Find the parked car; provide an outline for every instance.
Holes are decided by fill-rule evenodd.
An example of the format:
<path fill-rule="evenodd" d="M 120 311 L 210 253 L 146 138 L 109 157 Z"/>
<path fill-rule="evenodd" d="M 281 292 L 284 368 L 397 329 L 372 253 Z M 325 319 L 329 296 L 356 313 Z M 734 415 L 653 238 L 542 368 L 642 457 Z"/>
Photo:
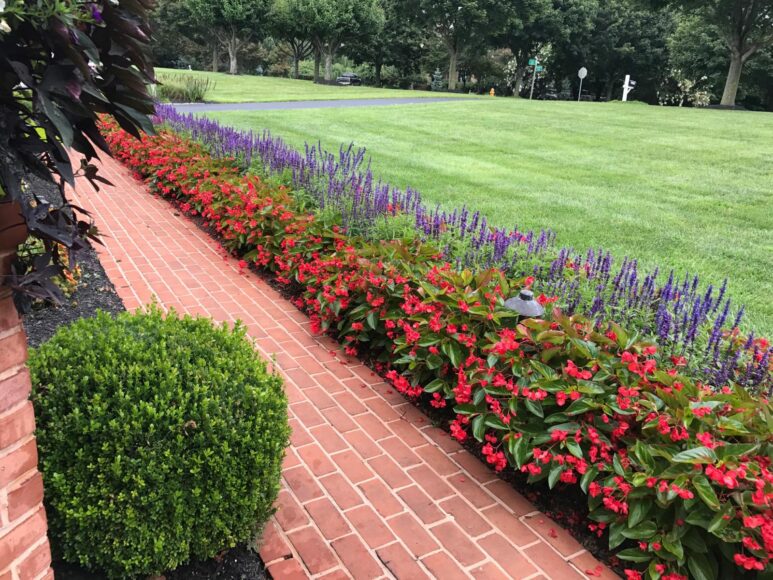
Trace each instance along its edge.
<path fill-rule="evenodd" d="M 336 78 L 336 83 L 340 85 L 348 85 L 357 86 L 362 84 L 361 78 L 356 74 L 352 72 L 347 72 Z"/>

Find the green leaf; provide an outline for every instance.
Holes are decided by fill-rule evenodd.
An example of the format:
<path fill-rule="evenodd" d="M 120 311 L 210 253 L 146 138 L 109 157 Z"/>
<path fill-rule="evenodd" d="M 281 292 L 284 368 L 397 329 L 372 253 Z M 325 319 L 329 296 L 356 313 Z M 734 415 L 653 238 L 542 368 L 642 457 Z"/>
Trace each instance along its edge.
<path fill-rule="evenodd" d="M 564 471 L 564 466 L 557 464 L 551 468 L 548 478 L 548 484 L 550 489 L 552 489 L 558 481 L 562 472 Z"/>
<path fill-rule="evenodd" d="M 527 409 L 533 414 L 539 417 L 544 418 L 544 413 L 541 404 L 537 401 L 529 399 L 525 399 L 524 403 Z"/>
<path fill-rule="evenodd" d="M 445 384 L 443 380 L 438 378 L 432 381 L 424 387 L 424 391 L 428 393 L 432 393 L 440 391 L 444 388 Z"/>
<path fill-rule="evenodd" d="M 440 368 L 443 364 L 443 360 L 440 356 L 432 354 L 427 357 L 426 361 L 426 365 L 429 370 L 434 370 Z"/>
<path fill-rule="evenodd" d="M 609 525 L 609 549 L 612 550 L 624 542 L 626 538 L 622 533 L 625 527 L 625 525 L 614 522 Z"/>
<path fill-rule="evenodd" d="M 678 539 L 673 539 L 668 536 L 664 536 L 662 539 L 662 544 L 664 549 L 675 556 L 679 561 L 684 560 L 684 550 L 681 543 Z"/>
<path fill-rule="evenodd" d="M 483 441 L 484 436 L 486 428 L 484 415 L 479 415 L 472 419 L 472 432 L 475 439 L 479 441 Z"/>
<path fill-rule="evenodd" d="M 644 552 L 638 548 L 628 548 L 617 553 L 616 556 L 623 560 L 635 562 L 640 563 L 648 562 L 652 559 L 652 555 Z"/>
<path fill-rule="evenodd" d="M 654 459 L 647 445 L 638 439 L 633 447 L 633 454 L 640 464 L 650 470 L 654 470 L 655 466 Z"/>
<path fill-rule="evenodd" d="M 638 500 L 629 502 L 628 527 L 634 527 L 643 521 L 649 512 L 653 505 L 652 501 L 648 498 L 643 500 Z"/>
<path fill-rule="evenodd" d="M 631 528 L 624 528 L 621 533 L 625 537 L 631 539 L 646 539 L 652 537 L 657 531 L 657 527 L 654 521 L 645 521 Z"/>
<path fill-rule="evenodd" d="M 374 330 L 377 328 L 378 319 L 378 315 L 376 311 L 373 311 L 369 312 L 366 318 L 367 323 L 370 328 Z"/>
<path fill-rule="evenodd" d="M 497 415 L 493 414 L 487 414 L 485 419 L 485 423 L 488 427 L 500 430 L 506 430 L 509 428 L 505 424 Z"/>
<path fill-rule="evenodd" d="M 657 565 L 661 563 L 659 559 L 655 559 L 650 562 L 647 571 L 649 580 L 660 580 L 661 574 L 657 569 Z"/>
<path fill-rule="evenodd" d="M 585 472 L 582 477 L 580 481 L 580 485 L 582 490 L 587 493 L 589 485 L 595 478 L 598 474 L 598 470 L 596 467 L 592 467 Z"/>
<path fill-rule="evenodd" d="M 583 452 L 581 446 L 575 441 L 568 438 L 565 442 L 566 447 L 572 455 L 580 459 L 583 459 Z"/>
<path fill-rule="evenodd" d="M 687 563 L 691 576 L 694 580 L 716 580 L 718 576 L 718 568 L 716 560 L 713 555 L 709 554 L 695 553 L 690 553 L 687 559 Z"/>
<path fill-rule="evenodd" d="M 672 461 L 677 463 L 704 464 L 715 463 L 717 459 L 716 453 L 709 447 L 702 446 L 683 451 L 676 454 L 672 457 Z"/>
<path fill-rule="evenodd" d="M 688 552 L 706 554 L 709 550 L 707 545 L 705 533 L 697 527 L 690 527 L 689 529 L 681 539 L 683 545 Z M 687 556 L 689 559 L 690 555 Z"/>
<path fill-rule="evenodd" d="M 527 438 L 522 437 L 516 440 L 512 454 L 513 455 L 517 465 L 520 469 L 528 460 L 531 453 Z"/>
<path fill-rule="evenodd" d="M 569 340 L 575 349 L 580 355 L 586 359 L 591 359 L 595 357 L 591 351 L 590 345 L 591 344 L 579 339 L 573 338 Z M 595 350 L 595 344 L 594 347 Z"/>
<path fill-rule="evenodd" d="M 586 398 L 582 398 L 573 402 L 564 412 L 568 415 L 575 415 L 583 413 L 595 408 L 598 406 L 593 402 Z"/>
<path fill-rule="evenodd" d="M 449 358 L 453 367 L 458 368 L 462 358 L 462 352 L 460 347 L 458 343 L 454 341 L 450 341 L 442 344 L 441 349 L 444 354 Z"/>
<path fill-rule="evenodd" d="M 734 508 L 730 503 L 726 503 L 721 506 L 721 510 L 716 513 L 709 523 L 707 530 L 713 534 L 718 535 L 717 533 L 727 526 L 734 513 Z"/>
<path fill-rule="evenodd" d="M 625 476 L 625 471 L 620 461 L 618 454 L 614 454 L 613 457 L 613 468 L 616 473 L 621 476 Z"/>
<path fill-rule="evenodd" d="M 707 529 L 714 515 L 701 505 L 689 511 L 685 519 L 687 523 Z"/>
<path fill-rule="evenodd" d="M 728 458 L 736 458 L 754 453 L 759 449 L 760 445 L 758 442 L 754 444 L 727 444 L 717 449 L 717 455 L 719 459 Z"/>
<path fill-rule="evenodd" d="M 708 507 L 714 511 L 720 510 L 720 503 L 716 493 L 713 487 L 706 476 L 702 475 L 697 475 L 691 480 L 699 496 Z"/>
<path fill-rule="evenodd" d="M 532 359 L 530 362 L 530 365 L 541 374 L 544 378 L 552 380 L 557 378 L 558 376 L 554 369 L 536 360 Z"/>

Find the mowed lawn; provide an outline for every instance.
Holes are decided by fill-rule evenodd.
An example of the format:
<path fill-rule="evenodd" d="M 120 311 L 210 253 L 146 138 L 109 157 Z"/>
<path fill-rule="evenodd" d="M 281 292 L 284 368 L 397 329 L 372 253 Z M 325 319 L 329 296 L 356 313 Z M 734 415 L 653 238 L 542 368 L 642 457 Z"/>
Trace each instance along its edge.
<path fill-rule="evenodd" d="M 454 94 L 439 94 L 435 92 L 414 90 L 385 89 L 363 86 L 316 85 L 311 81 L 274 77 L 265 77 L 250 75 L 233 76 L 223 73 L 156 68 L 156 73 L 162 82 L 164 77 L 179 75 L 210 79 L 213 83 L 213 87 L 206 96 L 206 101 L 217 102 L 266 102 L 312 100 L 335 100 L 381 98 L 399 98 L 403 97 L 420 98 L 444 96 L 449 97 L 470 98 L 470 95 Z"/>
<path fill-rule="evenodd" d="M 267 128 L 298 147 L 305 141 L 318 142 L 336 151 L 342 142 L 367 147 L 375 174 L 399 186 L 411 185 L 421 191 L 426 201 L 450 207 L 464 204 L 484 212 L 493 223 L 533 229 L 553 228 L 560 242 L 578 248 L 603 247 L 618 257 L 636 257 L 647 266 L 700 274 L 703 281 L 719 284 L 727 276 L 731 295 L 747 306 L 747 328 L 773 334 L 773 114 L 652 107 L 635 103 L 528 102 L 524 100 L 487 98 L 474 101 L 377 107 L 282 111 L 224 112 L 210 115 L 227 124 L 253 130 Z"/>

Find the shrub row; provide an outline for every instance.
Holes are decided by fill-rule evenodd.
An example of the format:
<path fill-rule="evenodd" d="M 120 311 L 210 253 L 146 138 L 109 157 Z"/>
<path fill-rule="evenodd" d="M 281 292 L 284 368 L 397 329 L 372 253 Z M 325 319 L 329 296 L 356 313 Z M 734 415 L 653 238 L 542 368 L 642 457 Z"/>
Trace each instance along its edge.
<path fill-rule="evenodd" d="M 254 175 L 244 175 L 235 159 L 212 159 L 202 146 L 167 132 L 137 141 L 109 123 L 104 129 L 114 154 L 152 187 L 189 214 L 202 216 L 219 234 L 225 248 L 242 257 L 241 267 L 256 263 L 299 292 L 295 303 L 309 314 L 316 330 L 336 334 L 350 354 L 369 357 L 401 393 L 452 413 L 451 432 L 458 440 L 477 439 L 488 462 L 498 471 L 509 466 L 551 486 L 578 485 L 588 496 L 592 532 L 607 536 L 618 557 L 632 563 L 627 577 L 660 579 L 737 577 L 770 569 L 773 552 L 773 407 L 765 398 L 754 398 L 736 384 L 708 385 L 687 376 L 683 357 L 660 357 L 656 347 L 612 323 L 600 330 L 594 320 L 555 310 L 543 319 L 521 320 L 503 305 L 506 298 L 534 281 L 527 277 L 510 281 L 496 268 L 477 273 L 454 270 L 433 245 L 417 242 L 372 243 L 343 234 L 339 228 L 303 211 L 287 189 L 267 184 Z M 542 295 L 539 300 L 548 305 L 554 298 Z"/>

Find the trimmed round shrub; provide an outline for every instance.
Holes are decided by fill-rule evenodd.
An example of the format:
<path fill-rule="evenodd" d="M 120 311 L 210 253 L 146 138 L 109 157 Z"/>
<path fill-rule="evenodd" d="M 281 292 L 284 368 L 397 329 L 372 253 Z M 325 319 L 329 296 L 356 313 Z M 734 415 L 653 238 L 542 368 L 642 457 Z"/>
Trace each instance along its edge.
<path fill-rule="evenodd" d="M 38 425 L 37 433 L 50 530 L 55 548 L 63 559 L 120 578 L 162 573 L 192 559 L 209 559 L 223 550 L 254 538 L 270 515 L 279 487 L 282 460 L 289 434 L 287 407 L 280 377 L 269 372 L 248 341 L 243 325 L 215 327 L 208 319 L 164 315 L 155 307 L 145 313 L 120 315 L 114 318 L 104 313 L 60 329 L 52 339 L 29 355 Z"/>

